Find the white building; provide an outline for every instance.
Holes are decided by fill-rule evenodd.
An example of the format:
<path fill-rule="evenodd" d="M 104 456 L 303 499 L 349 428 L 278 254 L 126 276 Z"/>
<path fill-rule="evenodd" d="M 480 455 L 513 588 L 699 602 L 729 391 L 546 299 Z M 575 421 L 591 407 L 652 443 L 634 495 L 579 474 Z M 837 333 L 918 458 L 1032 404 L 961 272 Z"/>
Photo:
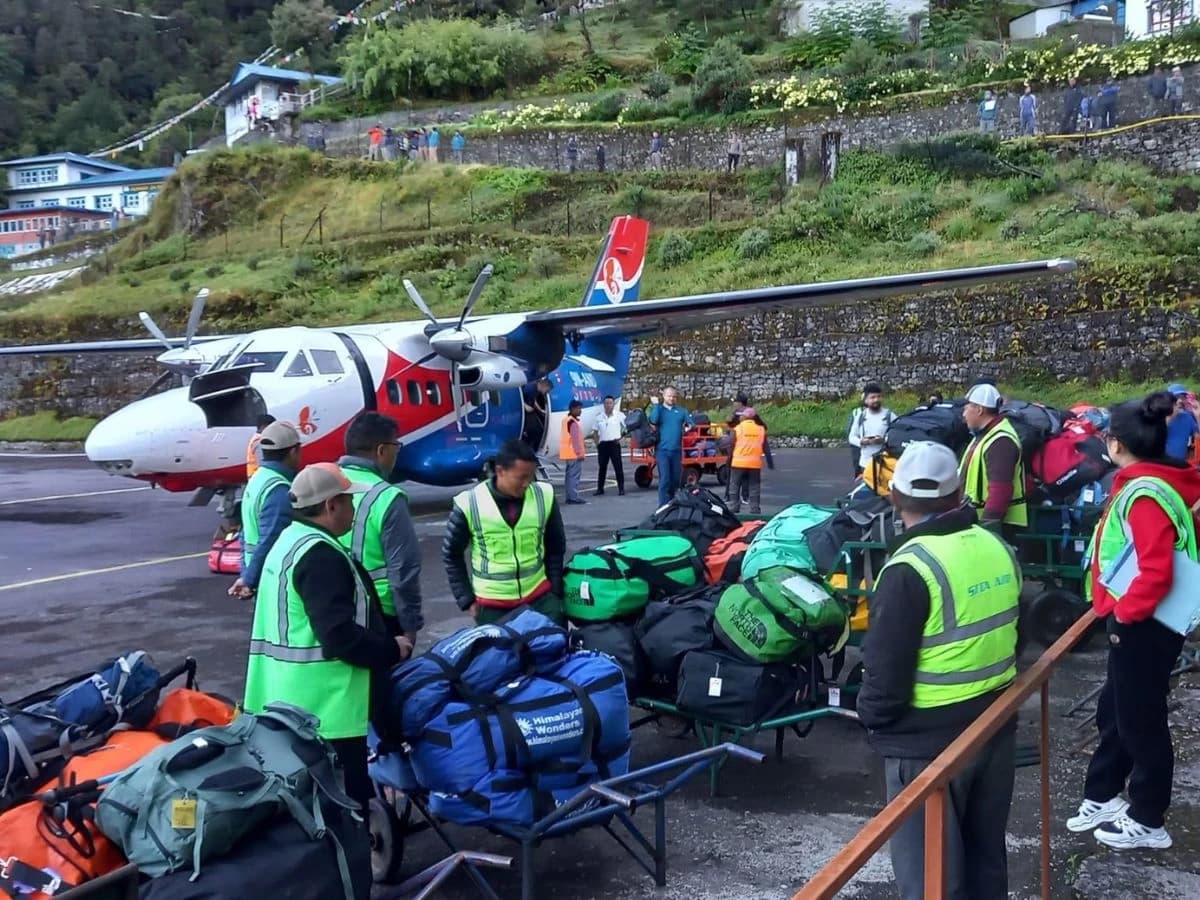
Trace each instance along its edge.
<path fill-rule="evenodd" d="M 845 12 L 847 8 L 855 6 L 855 0 L 785 0 L 782 10 L 782 27 L 785 35 L 794 36 L 813 29 L 822 15 Z M 890 14 L 898 19 L 914 33 L 919 33 L 919 26 L 921 21 L 928 18 L 929 10 L 929 0 L 884 0 L 884 4 Z"/>
<path fill-rule="evenodd" d="M 258 123 L 272 123 L 285 113 L 297 111 L 320 100 L 321 89 L 341 84 L 343 79 L 332 76 L 282 69 L 251 63 L 241 63 L 237 67 L 228 87 L 217 100 L 224 105 L 226 146 L 232 146 Z M 300 92 L 300 86 L 312 82 L 321 86 L 316 91 Z"/>
<path fill-rule="evenodd" d="M 134 217 L 147 214 L 164 183 L 175 171 L 171 168 L 134 169 L 108 161 L 70 153 L 61 153 L 0 162 L 6 176 L 7 206 L 0 210 L 0 257 L 11 257 L 41 249 L 79 230 L 110 227 L 122 217 Z"/>
<path fill-rule="evenodd" d="M 1079 20 L 1114 23 L 1119 26 L 1125 23 L 1126 0 L 1070 0 L 1064 3 L 1053 0 L 1035 0 L 1035 9 L 1009 20 L 1009 35 L 1014 40 L 1030 40 L 1045 36 L 1052 25 Z"/>
<path fill-rule="evenodd" d="M 1200 16 L 1200 0 L 1125 0 L 1125 29 L 1133 38 L 1157 37 L 1169 34 L 1197 21 Z"/>

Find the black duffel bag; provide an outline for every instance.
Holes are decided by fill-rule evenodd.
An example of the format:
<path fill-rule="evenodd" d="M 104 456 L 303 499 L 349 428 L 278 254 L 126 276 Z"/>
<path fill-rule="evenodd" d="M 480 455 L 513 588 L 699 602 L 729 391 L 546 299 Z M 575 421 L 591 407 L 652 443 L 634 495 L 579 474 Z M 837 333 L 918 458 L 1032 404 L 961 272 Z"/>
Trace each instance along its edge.
<path fill-rule="evenodd" d="M 817 574 L 827 576 L 834 570 L 843 551 L 843 545 L 849 542 L 865 542 L 888 543 L 895 535 L 894 513 L 890 499 L 871 494 L 851 500 L 838 512 L 827 520 L 809 528 L 804 533 L 810 554 L 818 570 Z M 877 572 L 885 562 L 883 551 L 872 551 L 872 572 Z M 861 560 L 855 560 L 855 574 L 865 572 Z"/>
<path fill-rule="evenodd" d="M 673 531 L 686 537 L 692 542 L 700 556 L 704 557 L 713 541 L 724 537 L 741 526 L 741 522 L 717 495 L 697 485 L 680 488 L 672 499 L 640 524 L 638 530 Z"/>
<path fill-rule="evenodd" d="M 646 690 L 655 697 L 672 698 L 676 696 L 679 668 L 683 658 L 689 651 L 709 649 L 715 645 L 713 624 L 715 609 L 724 585 L 703 585 L 693 590 L 664 600 L 650 603 L 635 628 L 638 646 L 646 665 Z"/>
<path fill-rule="evenodd" d="M 917 441 L 930 441 L 950 447 L 959 456 L 970 442 L 970 434 L 962 414 L 967 401 L 959 399 L 920 407 L 894 419 L 888 429 L 885 439 L 885 448 L 890 455 L 899 458 L 908 444 Z"/>
<path fill-rule="evenodd" d="M 793 706 L 799 689 L 799 678 L 795 667 L 785 664 L 755 664 L 720 650 L 691 651 L 685 655 L 680 668 L 676 703 L 680 710 L 699 715 L 708 720 L 742 726 L 752 725 L 783 714 Z"/>
<path fill-rule="evenodd" d="M 627 695 L 631 698 L 638 696 L 642 691 L 648 679 L 648 664 L 638 644 L 635 631 L 636 619 L 627 618 L 600 622 L 590 622 L 574 626 L 569 634 L 572 647 L 603 653 L 612 658 L 620 667 L 625 677 Z"/>

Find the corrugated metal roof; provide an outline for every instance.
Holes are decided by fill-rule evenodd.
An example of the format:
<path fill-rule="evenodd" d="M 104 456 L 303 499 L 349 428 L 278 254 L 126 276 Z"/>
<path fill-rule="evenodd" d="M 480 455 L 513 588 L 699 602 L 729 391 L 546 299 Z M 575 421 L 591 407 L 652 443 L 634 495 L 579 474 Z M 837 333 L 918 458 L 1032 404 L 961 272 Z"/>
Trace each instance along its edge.
<path fill-rule="evenodd" d="M 52 154 L 9 160 L 0 162 L 1 167 L 65 161 L 107 169 L 114 172 L 129 171 L 129 167 L 115 163 L 70 152 Z"/>

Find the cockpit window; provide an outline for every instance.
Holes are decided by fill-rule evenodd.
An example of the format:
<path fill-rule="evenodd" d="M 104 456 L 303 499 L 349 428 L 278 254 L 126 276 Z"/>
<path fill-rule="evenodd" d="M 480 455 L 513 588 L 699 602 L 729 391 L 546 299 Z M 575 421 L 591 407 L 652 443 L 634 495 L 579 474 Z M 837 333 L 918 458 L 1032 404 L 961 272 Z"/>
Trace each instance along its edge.
<path fill-rule="evenodd" d="M 283 351 L 248 351 L 240 354 L 235 361 L 234 366 L 257 364 L 258 368 L 255 370 L 255 374 L 275 372 L 287 354 Z"/>
<path fill-rule="evenodd" d="M 331 350 L 314 349 L 310 351 L 318 373 L 324 375 L 344 374 L 344 369 L 337 353 Z"/>
<path fill-rule="evenodd" d="M 284 377 L 303 377 L 313 375 L 312 370 L 305 352 L 300 350 L 289 366 Z"/>

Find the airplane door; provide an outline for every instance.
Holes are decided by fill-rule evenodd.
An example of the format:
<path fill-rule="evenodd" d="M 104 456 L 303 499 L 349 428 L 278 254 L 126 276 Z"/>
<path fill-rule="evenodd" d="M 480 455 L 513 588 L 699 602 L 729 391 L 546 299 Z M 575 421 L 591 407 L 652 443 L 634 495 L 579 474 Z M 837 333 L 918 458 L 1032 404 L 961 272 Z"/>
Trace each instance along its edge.
<path fill-rule="evenodd" d="M 463 398 L 468 407 L 467 413 L 463 418 L 464 427 L 470 429 L 480 429 L 487 426 L 490 412 L 490 393 L 486 391 L 463 391 Z"/>

